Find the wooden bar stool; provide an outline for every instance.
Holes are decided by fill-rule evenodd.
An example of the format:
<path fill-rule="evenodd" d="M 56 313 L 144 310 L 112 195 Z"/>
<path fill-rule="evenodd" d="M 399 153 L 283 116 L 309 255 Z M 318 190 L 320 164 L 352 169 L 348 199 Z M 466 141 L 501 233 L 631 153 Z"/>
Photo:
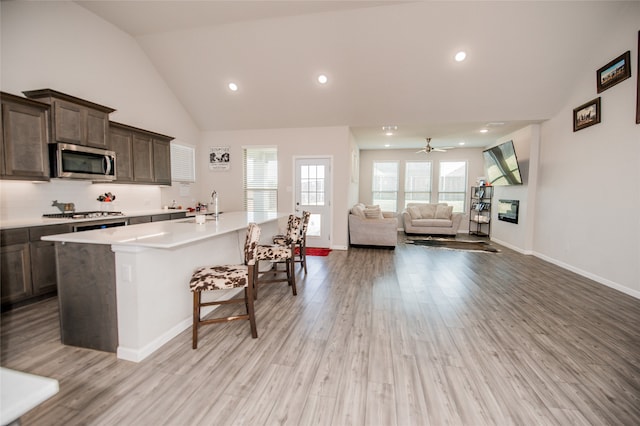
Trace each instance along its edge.
<path fill-rule="evenodd" d="M 298 239 L 301 228 L 301 218 L 294 215 L 290 215 L 288 221 L 287 233 L 284 237 L 284 243 L 271 245 L 259 245 L 257 251 L 257 261 L 267 261 L 272 262 L 272 269 L 265 271 L 261 271 L 258 277 L 256 277 L 256 288 L 253 296 L 257 298 L 258 288 L 258 284 L 280 282 L 288 282 L 292 289 L 293 296 L 297 295 L 297 290 L 295 280 L 295 266 L 294 262 L 295 244 Z M 276 268 L 279 263 L 285 263 L 286 267 L 284 271 Z M 286 277 L 276 278 L 279 274 L 286 274 Z M 267 279 L 268 275 L 274 275 L 274 277 Z"/>
<path fill-rule="evenodd" d="M 297 240 L 296 241 L 294 246 L 295 250 L 294 257 L 294 263 L 300 263 L 306 275 L 307 271 L 306 254 L 306 236 L 310 217 L 311 213 L 308 211 L 304 211 L 301 218 L 302 224 L 301 229 Z M 286 245 L 286 236 L 281 235 L 277 235 L 273 237 L 273 243 L 280 245 Z"/>
<path fill-rule="evenodd" d="M 201 267 L 194 272 L 190 281 L 190 289 L 193 293 L 193 311 L 192 348 L 196 350 L 198 339 L 198 330 L 201 325 L 224 322 L 235 320 L 249 320 L 252 337 L 257 339 L 257 331 L 254 308 L 254 300 L 255 278 L 257 274 L 256 259 L 258 243 L 261 231 L 257 224 L 250 223 L 247 230 L 244 249 L 244 263 L 236 265 L 224 265 Z M 219 318 L 201 319 L 201 307 L 206 306 L 229 304 L 234 303 L 244 303 L 246 307 L 246 314 Z M 225 300 L 206 302 L 201 302 L 201 292 L 206 291 L 225 290 L 244 287 L 244 297 Z"/>

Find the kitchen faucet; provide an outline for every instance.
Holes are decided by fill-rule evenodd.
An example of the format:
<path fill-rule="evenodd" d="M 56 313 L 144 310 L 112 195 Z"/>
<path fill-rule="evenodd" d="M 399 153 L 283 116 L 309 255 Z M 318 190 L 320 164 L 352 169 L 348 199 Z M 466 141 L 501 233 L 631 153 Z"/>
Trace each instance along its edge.
<path fill-rule="evenodd" d="M 218 195 L 216 191 L 214 190 L 211 194 L 211 200 L 210 204 L 214 203 L 214 215 L 215 219 L 218 219 L 219 215 L 218 202 Z"/>

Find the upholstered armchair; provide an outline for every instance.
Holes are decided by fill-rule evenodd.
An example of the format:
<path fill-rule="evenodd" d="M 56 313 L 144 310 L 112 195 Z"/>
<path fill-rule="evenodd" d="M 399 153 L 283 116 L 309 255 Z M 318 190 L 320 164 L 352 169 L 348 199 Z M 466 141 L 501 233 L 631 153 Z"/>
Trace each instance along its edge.
<path fill-rule="evenodd" d="M 394 212 L 381 211 L 379 206 L 366 206 L 358 202 L 351 210 L 349 216 L 349 236 L 351 245 L 376 246 L 394 248 L 397 244 L 397 237 L 398 227 L 397 214 Z"/>

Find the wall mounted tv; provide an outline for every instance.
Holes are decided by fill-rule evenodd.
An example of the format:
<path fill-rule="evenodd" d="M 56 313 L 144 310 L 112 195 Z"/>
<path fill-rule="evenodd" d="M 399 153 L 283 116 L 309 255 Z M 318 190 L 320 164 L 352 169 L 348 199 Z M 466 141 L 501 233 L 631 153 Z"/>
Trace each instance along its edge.
<path fill-rule="evenodd" d="M 498 186 L 503 185 L 522 185 L 522 179 L 514 147 L 513 141 L 509 141 L 483 151 L 485 173 L 488 181 L 492 185 Z"/>

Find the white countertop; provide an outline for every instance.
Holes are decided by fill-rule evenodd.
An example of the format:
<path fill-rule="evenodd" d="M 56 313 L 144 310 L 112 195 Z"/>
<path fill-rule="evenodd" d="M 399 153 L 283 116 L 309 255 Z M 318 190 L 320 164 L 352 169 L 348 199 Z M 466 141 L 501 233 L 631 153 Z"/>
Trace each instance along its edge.
<path fill-rule="evenodd" d="M 121 212 L 124 214 L 120 216 L 108 216 L 82 219 L 64 218 L 46 218 L 42 217 L 8 220 L 4 220 L 0 222 L 0 229 L 6 229 L 53 225 L 84 222 L 132 217 L 156 215 L 186 212 L 188 210 L 166 209 L 154 209 L 149 210 L 130 212 Z"/>
<path fill-rule="evenodd" d="M 6 426 L 54 395 L 59 391 L 58 381 L 54 379 L 48 378 L 0 367 L 0 424 Z"/>
<path fill-rule="evenodd" d="M 141 247 L 168 249 L 247 228 L 249 222 L 260 224 L 276 220 L 284 217 L 288 217 L 289 213 L 243 212 L 228 212 L 220 215 L 219 220 L 214 220 L 213 216 L 207 216 L 206 224 L 196 224 L 194 217 L 159 222 L 155 222 L 80 232 L 54 235 L 42 237 L 42 240 L 75 243 L 119 245 Z"/>

